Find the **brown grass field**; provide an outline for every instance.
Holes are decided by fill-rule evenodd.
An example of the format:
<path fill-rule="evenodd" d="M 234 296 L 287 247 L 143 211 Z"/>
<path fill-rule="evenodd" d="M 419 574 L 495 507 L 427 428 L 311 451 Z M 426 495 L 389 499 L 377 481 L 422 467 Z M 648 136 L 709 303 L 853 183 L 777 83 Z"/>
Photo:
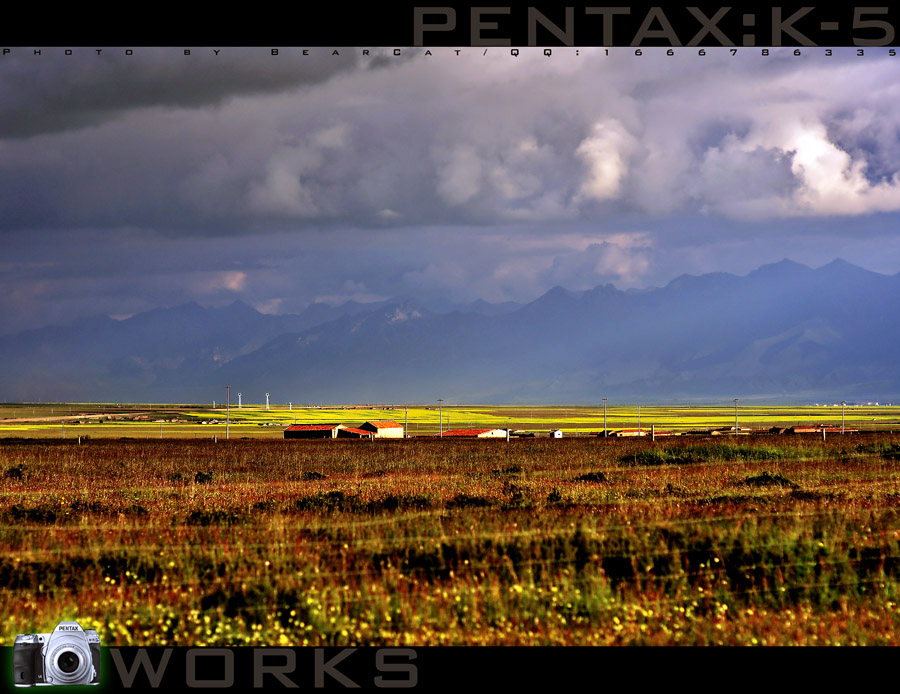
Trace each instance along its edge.
<path fill-rule="evenodd" d="M 5 646 L 19 633 L 45 632 L 63 618 L 98 630 L 104 645 L 511 645 L 900 644 L 900 435 L 858 434 L 821 438 L 801 436 L 682 437 L 657 441 L 583 438 L 476 441 L 421 439 L 391 441 L 147 440 L 0 439 L 0 609 Z"/>

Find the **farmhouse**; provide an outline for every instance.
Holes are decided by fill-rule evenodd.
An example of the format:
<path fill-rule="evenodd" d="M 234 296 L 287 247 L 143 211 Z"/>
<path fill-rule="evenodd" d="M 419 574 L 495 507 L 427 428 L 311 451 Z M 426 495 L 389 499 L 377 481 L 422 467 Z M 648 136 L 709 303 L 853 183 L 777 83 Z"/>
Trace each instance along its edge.
<path fill-rule="evenodd" d="M 610 436 L 619 437 L 626 437 L 645 436 L 649 434 L 648 430 L 638 429 L 623 429 L 619 430 L 610 432 Z"/>
<path fill-rule="evenodd" d="M 801 426 L 797 425 L 799 426 L 789 427 L 786 431 L 786 433 L 792 434 L 815 433 L 820 432 L 819 428 L 815 426 Z"/>
<path fill-rule="evenodd" d="M 358 428 L 370 433 L 374 433 L 376 438 L 404 438 L 404 428 L 394 420 L 382 420 L 378 421 L 367 421 Z"/>
<path fill-rule="evenodd" d="M 337 438 L 355 438 L 359 439 L 361 438 L 372 439 L 377 436 L 374 432 L 360 428 L 352 428 L 341 425 L 337 431 Z"/>
<path fill-rule="evenodd" d="M 730 427 L 721 427 L 712 429 L 708 432 L 712 435 L 724 435 L 735 434 L 748 435 L 752 433 L 752 429 L 741 427 L 737 427 L 737 429 L 731 425 Z"/>
<path fill-rule="evenodd" d="M 557 429 L 554 429 L 550 430 L 549 434 L 551 438 L 562 438 L 563 435 L 561 430 Z"/>
<path fill-rule="evenodd" d="M 445 430 L 442 437 L 484 438 L 506 438 L 507 433 L 505 429 L 456 429 L 452 430 Z"/>
<path fill-rule="evenodd" d="M 657 437 L 673 436 L 678 435 L 673 432 L 668 430 L 642 429 L 622 429 L 624 430 L 611 431 L 608 436 L 621 437 L 654 436 Z M 604 436 L 603 432 L 591 432 L 591 435 Z"/>
<path fill-rule="evenodd" d="M 830 433 L 841 433 L 841 427 L 834 425 L 825 425 L 819 424 L 817 425 L 800 426 L 802 425 L 790 427 L 785 429 L 784 433 L 789 434 L 802 434 L 819 433 L 823 432 Z M 858 430 L 845 427 L 844 432 L 847 433 L 856 433 Z"/>
<path fill-rule="evenodd" d="M 319 438 L 332 439 L 338 437 L 338 430 L 348 428 L 341 424 L 295 424 L 287 427 L 284 431 L 284 439 L 295 438 Z"/>

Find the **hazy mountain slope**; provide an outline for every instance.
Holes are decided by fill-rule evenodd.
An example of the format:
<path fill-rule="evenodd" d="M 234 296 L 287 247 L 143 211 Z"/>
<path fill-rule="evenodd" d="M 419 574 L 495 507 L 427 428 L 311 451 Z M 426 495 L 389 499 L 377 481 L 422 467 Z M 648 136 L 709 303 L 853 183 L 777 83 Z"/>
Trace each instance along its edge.
<path fill-rule="evenodd" d="M 895 353 L 900 331 L 894 318 L 900 308 L 900 276 L 884 276 L 839 260 L 815 270 L 787 260 L 762 267 L 744 277 L 721 273 L 679 277 L 660 289 L 625 293 L 608 284 L 580 293 L 556 287 L 526 306 L 474 304 L 449 312 L 435 312 L 408 300 L 331 307 L 315 304 L 297 316 L 266 316 L 239 302 L 222 309 L 206 309 L 194 304 L 142 313 L 120 322 L 104 317 L 0 338 L 0 400 L 136 400 L 203 401 L 221 399 L 226 382 L 258 402 L 270 391 L 274 402 L 401 402 L 443 399 L 471 402 L 593 402 L 604 396 L 656 400 L 765 396 L 790 399 L 837 398 L 895 399 L 900 391 L 900 370 Z"/>

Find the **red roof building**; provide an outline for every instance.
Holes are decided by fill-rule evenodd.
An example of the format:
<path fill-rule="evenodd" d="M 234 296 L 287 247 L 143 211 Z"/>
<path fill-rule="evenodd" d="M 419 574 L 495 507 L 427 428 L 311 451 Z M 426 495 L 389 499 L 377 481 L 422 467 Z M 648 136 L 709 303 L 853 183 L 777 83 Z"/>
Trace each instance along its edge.
<path fill-rule="evenodd" d="M 360 428 L 343 427 L 343 426 L 338 429 L 337 438 L 362 438 L 371 439 L 377 436 L 371 431 Z"/>
<path fill-rule="evenodd" d="M 649 430 L 637 429 L 623 429 L 621 430 L 611 431 L 609 436 L 620 437 L 625 437 L 646 436 L 650 434 Z"/>
<path fill-rule="evenodd" d="M 444 437 L 458 437 L 481 438 L 506 438 L 506 429 L 454 429 L 452 430 L 445 430 L 442 435 Z M 441 436 L 439 434 L 434 436 Z"/>
<path fill-rule="evenodd" d="M 405 433 L 403 426 L 393 420 L 380 420 L 376 421 L 367 421 L 358 428 L 374 434 L 376 438 L 403 438 Z"/>
<path fill-rule="evenodd" d="M 841 433 L 841 427 L 836 425 L 811 425 L 807 426 L 796 426 L 787 428 L 784 432 L 790 434 L 813 433 L 819 433 L 823 432 L 830 433 Z M 845 426 L 844 431 L 846 433 L 857 433 L 857 430 Z"/>
<path fill-rule="evenodd" d="M 338 430 L 346 428 L 341 424 L 295 424 L 287 427 L 284 431 L 284 439 L 295 438 L 336 438 L 338 435 Z"/>

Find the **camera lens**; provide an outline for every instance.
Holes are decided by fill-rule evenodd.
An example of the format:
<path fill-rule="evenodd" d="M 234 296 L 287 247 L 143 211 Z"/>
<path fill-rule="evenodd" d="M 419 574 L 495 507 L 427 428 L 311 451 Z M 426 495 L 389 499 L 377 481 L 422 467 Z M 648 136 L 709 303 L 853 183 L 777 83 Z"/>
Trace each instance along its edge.
<path fill-rule="evenodd" d="M 80 662 L 77 654 L 72 651 L 65 651 L 59 656 L 58 663 L 58 667 L 63 673 L 70 674 L 76 671 Z"/>

